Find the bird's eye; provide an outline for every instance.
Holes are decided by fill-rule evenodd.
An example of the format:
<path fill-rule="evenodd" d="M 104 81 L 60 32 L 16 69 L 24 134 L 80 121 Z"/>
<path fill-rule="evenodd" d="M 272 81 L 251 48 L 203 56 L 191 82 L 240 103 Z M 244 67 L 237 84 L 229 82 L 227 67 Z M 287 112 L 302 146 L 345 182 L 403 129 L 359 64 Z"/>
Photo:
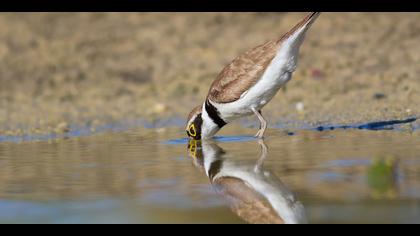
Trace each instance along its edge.
<path fill-rule="evenodd" d="M 193 124 L 191 124 L 189 128 L 188 133 L 190 136 L 195 137 L 197 135 L 195 125 Z"/>

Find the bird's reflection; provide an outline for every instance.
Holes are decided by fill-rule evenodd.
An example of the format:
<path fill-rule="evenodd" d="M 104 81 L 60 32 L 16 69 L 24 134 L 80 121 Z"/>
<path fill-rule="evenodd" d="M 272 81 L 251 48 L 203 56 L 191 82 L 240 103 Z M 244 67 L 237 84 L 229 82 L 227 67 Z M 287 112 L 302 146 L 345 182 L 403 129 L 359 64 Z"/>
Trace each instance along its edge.
<path fill-rule="evenodd" d="M 233 212 L 248 223 L 307 223 L 304 206 L 295 198 L 293 193 L 282 183 L 282 181 L 271 172 L 263 167 L 263 163 L 266 158 L 268 153 L 268 149 L 264 142 L 260 140 L 261 153 L 255 164 L 248 164 L 234 158 L 225 158 L 225 151 L 221 148 L 213 141 L 202 141 L 190 140 L 188 145 L 189 155 L 192 159 L 195 166 L 204 171 L 209 178 L 216 191 L 225 197 Z"/>

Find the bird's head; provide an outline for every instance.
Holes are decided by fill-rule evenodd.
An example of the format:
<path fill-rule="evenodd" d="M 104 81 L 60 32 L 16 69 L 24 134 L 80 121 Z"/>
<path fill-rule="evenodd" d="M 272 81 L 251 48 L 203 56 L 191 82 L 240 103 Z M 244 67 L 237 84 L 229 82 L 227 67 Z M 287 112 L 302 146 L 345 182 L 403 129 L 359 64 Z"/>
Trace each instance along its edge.
<path fill-rule="evenodd" d="M 200 140 L 202 137 L 202 127 L 203 123 L 202 114 L 202 105 L 195 107 L 190 113 L 188 117 L 188 121 L 186 127 L 186 131 L 188 136 L 192 139 L 196 140 Z"/>

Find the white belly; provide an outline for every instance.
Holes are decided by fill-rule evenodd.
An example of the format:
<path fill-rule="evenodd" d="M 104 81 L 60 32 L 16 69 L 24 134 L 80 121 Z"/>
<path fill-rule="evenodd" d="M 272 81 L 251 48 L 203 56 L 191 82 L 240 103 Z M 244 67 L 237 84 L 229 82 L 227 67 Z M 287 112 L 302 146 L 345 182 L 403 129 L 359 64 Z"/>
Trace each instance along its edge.
<path fill-rule="evenodd" d="M 263 76 L 257 83 L 241 96 L 241 98 L 234 102 L 222 104 L 214 103 L 212 102 L 215 107 L 217 108 L 220 113 L 222 118 L 228 123 L 238 118 L 254 114 L 252 109 L 261 110 L 267 103 L 271 101 L 281 87 L 288 82 L 291 78 L 292 73 L 285 71 L 274 71 L 274 73 L 270 73 L 269 68 L 266 73 Z"/>

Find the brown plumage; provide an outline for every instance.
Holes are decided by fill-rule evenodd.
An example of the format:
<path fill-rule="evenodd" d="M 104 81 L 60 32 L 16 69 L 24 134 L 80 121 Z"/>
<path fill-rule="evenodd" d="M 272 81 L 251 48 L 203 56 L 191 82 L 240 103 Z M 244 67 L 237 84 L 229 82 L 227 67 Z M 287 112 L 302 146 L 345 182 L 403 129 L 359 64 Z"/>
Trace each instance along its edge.
<path fill-rule="evenodd" d="M 222 70 L 210 87 L 207 99 L 217 103 L 229 103 L 238 100 L 240 96 L 255 84 L 261 77 L 273 59 L 276 55 L 279 48 L 284 40 L 285 40 L 296 31 L 317 16 L 320 13 L 311 13 L 302 20 L 288 32 L 278 39 L 276 40 L 271 40 L 248 51 L 236 58 Z"/>
<path fill-rule="evenodd" d="M 275 56 L 277 51 L 278 45 L 277 41 L 271 40 L 239 56 L 223 69 L 212 84 L 207 98 L 214 102 L 221 103 L 227 103 L 235 101 L 247 90 L 258 81 L 267 67 Z"/>
<path fill-rule="evenodd" d="M 186 121 L 190 121 L 192 117 L 200 113 L 201 113 L 202 107 L 202 105 L 199 105 L 197 106 L 190 112 L 188 116 L 188 120 Z"/>
<path fill-rule="evenodd" d="M 231 210 L 242 219 L 247 222 L 253 224 L 284 224 L 284 221 L 273 208 L 267 200 L 262 195 L 258 193 L 242 180 L 237 178 L 231 177 L 224 177 L 214 181 L 213 184 L 217 185 L 220 193 L 226 196 L 226 199 L 228 199 Z"/>

